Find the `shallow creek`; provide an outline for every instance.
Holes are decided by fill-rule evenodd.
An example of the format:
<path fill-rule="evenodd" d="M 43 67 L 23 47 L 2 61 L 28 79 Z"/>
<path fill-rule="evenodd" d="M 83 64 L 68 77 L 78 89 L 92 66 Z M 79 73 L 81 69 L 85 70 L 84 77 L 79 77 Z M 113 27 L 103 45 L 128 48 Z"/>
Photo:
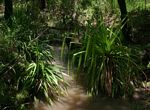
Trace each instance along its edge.
<path fill-rule="evenodd" d="M 36 102 L 34 105 L 34 110 L 140 110 L 142 109 L 138 109 L 140 106 L 141 105 L 135 104 L 132 108 L 132 104 L 124 100 L 108 98 L 104 97 L 104 98 L 95 97 L 97 98 L 93 99 L 88 95 L 87 95 L 82 86 L 75 81 L 72 75 L 68 75 L 67 72 L 67 65 L 60 60 L 60 47 L 54 47 L 55 53 L 56 51 L 55 59 L 55 63 L 64 67 L 64 70 L 62 71 L 64 74 L 65 79 L 69 84 L 69 86 L 67 88 L 67 93 L 66 95 L 62 97 L 51 106 L 49 106 L 45 104 L 42 102 Z M 137 108 L 137 109 L 133 109 L 136 108 L 135 106 L 137 105 Z"/>

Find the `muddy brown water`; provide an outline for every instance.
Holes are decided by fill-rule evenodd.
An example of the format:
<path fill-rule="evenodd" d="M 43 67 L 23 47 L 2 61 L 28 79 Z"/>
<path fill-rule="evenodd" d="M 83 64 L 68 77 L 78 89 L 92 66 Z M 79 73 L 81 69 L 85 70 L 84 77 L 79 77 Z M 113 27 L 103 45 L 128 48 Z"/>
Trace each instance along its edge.
<path fill-rule="evenodd" d="M 133 109 L 136 104 L 132 107 L 131 103 L 127 101 L 118 99 L 115 99 L 103 97 L 104 98 L 97 97 L 94 99 L 92 99 L 90 95 L 87 94 L 83 87 L 74 80 L 73 75 L 67 74 L 67 66 L 64 62 L 60 60 L 60 47 L 54 47 L 54 49 L 57 55 L 55 55 L 55 63 L 64 67 L 64 71 L 63 69 L 65 79 L 69 84 L 69 86 L 67 88 L 67 94 L 65 96 L 61 97 L 60 97 L 58 101 L 54 102 L 52 106 L 50 106 L 44 103 L 39 101 L 34 103 L 34 110 L 146 110 L 144 109 Z M 136 105 L 139 107 L 141 107 L 138 104 Z"/>
<path fill-rule="evenodd" d="M 54 102 L 54 104 L 50 107 L 42 102 L 38 103 L 35 108 L 35 110 L 131 110 L 129 104 L 125 101 L 118 100 L 106 98 L 97 98 L 94 100 L 92 100 L 90 96 L 86 94 L 86 93 L 83 88 L 83 87 L 76 83 L 75 82 L 74 80 L 71 80 L 70 85 L 67 90 L 67 95 L 63 97 L 60 97 L 60 99 L 58 101 Z"/>

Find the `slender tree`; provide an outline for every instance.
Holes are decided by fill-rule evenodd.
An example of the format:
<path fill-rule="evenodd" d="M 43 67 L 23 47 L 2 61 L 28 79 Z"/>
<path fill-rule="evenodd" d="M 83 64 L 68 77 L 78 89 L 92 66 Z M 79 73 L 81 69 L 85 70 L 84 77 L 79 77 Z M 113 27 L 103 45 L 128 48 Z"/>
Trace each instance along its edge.
<path fill-rule="evenodd" d="M 6 21 L 8 26 L 11 27 L 12 23 L 12 19 L 11 18 L 13 14 L 13 4 L 12 0 L 4 0 L 5 9 L 4 13 L 4 17 Z"/>
<path fill-rule="evenodd" d="M 40 0 L 40 10 L 44 10 L 46 7 L 46 1 L 44 0 Z"/>
<path fill-rule="evenodd" d="M 123 29 L 122 27 L 122 32 L 127 43 L 128 42 L 129 42 L 131 38 L 130 37 L 129 30 L 127 24 L 128 17 L 127 16 L 127 11 L 126 4 L 125 0 L 118 0 L 118 2 L 121 14 L 121 18 Z"/>
<path fill-rule="evenodd" d="M 13 5 L 12 0 L 4 0 L 5 8 L 4 16 L 6 20 L 10 19 L 13 14 Z"/>

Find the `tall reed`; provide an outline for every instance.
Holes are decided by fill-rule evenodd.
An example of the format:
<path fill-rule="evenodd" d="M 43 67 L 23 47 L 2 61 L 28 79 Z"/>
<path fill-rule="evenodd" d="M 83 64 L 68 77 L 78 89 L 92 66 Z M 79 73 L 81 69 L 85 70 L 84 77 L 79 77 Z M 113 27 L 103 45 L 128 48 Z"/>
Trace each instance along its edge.
<path fill-rule="evenodd" d="M 85 74 L 84 75 L 85 77 L 84 82 L 86 82 L 87 86 L 88 92 L 94 95 L 94 96 L 100 94 L 101 94 L 113 97 L 120 97 L 127 96 L 131 95 L 133 91 L 133 87 L 130 82 L 134 80 L 135 80 L 138 75 L 138 74 L 137 70 L 141 68 L 135 63 L 135 59 L 133 57 L 132 59 L 131 49 L 121 43 L 121 31 L 120 33 L 121 28 L 119 26 L 115 29 L 106 27 L 103 22 L 100 21 L 97 25 L 98 26 L 94 27 L 90 25 L 88 26 L 83 39 L 83 47 L 81 51 L 77 51 L 73 56 L 73 61 L 79 63 L 77 63 L 79 68 L 77 69 L 81 69 L 85 70 Z"/>

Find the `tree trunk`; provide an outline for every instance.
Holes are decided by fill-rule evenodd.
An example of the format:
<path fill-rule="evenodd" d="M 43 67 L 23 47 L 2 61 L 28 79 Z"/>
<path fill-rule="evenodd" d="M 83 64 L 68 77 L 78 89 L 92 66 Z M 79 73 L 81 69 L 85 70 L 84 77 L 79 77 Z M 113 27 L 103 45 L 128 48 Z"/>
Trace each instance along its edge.
<path fill-rule="evenodd" d="M 125 0 L 118 0 L 118 2 L 121 14 L 121 18 L 123 29 L 122 27 L 122 32 L 124 36 L 125 42 L 129 42 L 131 40 L 128 27 L 127 24 L 128 16 L 127 18 L 127 13 L 126 4 Z"/>
<path fill-rule="evenodd" d="M 113 81 L 112 83 L 113 79 L 113 64 L 111 56 L 110 58 L 107 58 L 105 62 L 106 63 L 106 67 L 105 80 L 105 90 L 107 94 L 107 95 L 112 97 L 112 85 Z"/>
<path fill-rule="evenodd" d="M 5 7 L 4 16 L 5 20 L 7 21 L 7 25 L 10 26 L 12 25 L 12 19 L 11 18 L 13 14 L 13 5 L 12 0 L 4 0 Z"/>
<path fill-rule="evenodd" d="M 42 10 L 43 11 L 46 7 L 46 1 L 44 0 L 40 0 L 40 10 Z"/>

